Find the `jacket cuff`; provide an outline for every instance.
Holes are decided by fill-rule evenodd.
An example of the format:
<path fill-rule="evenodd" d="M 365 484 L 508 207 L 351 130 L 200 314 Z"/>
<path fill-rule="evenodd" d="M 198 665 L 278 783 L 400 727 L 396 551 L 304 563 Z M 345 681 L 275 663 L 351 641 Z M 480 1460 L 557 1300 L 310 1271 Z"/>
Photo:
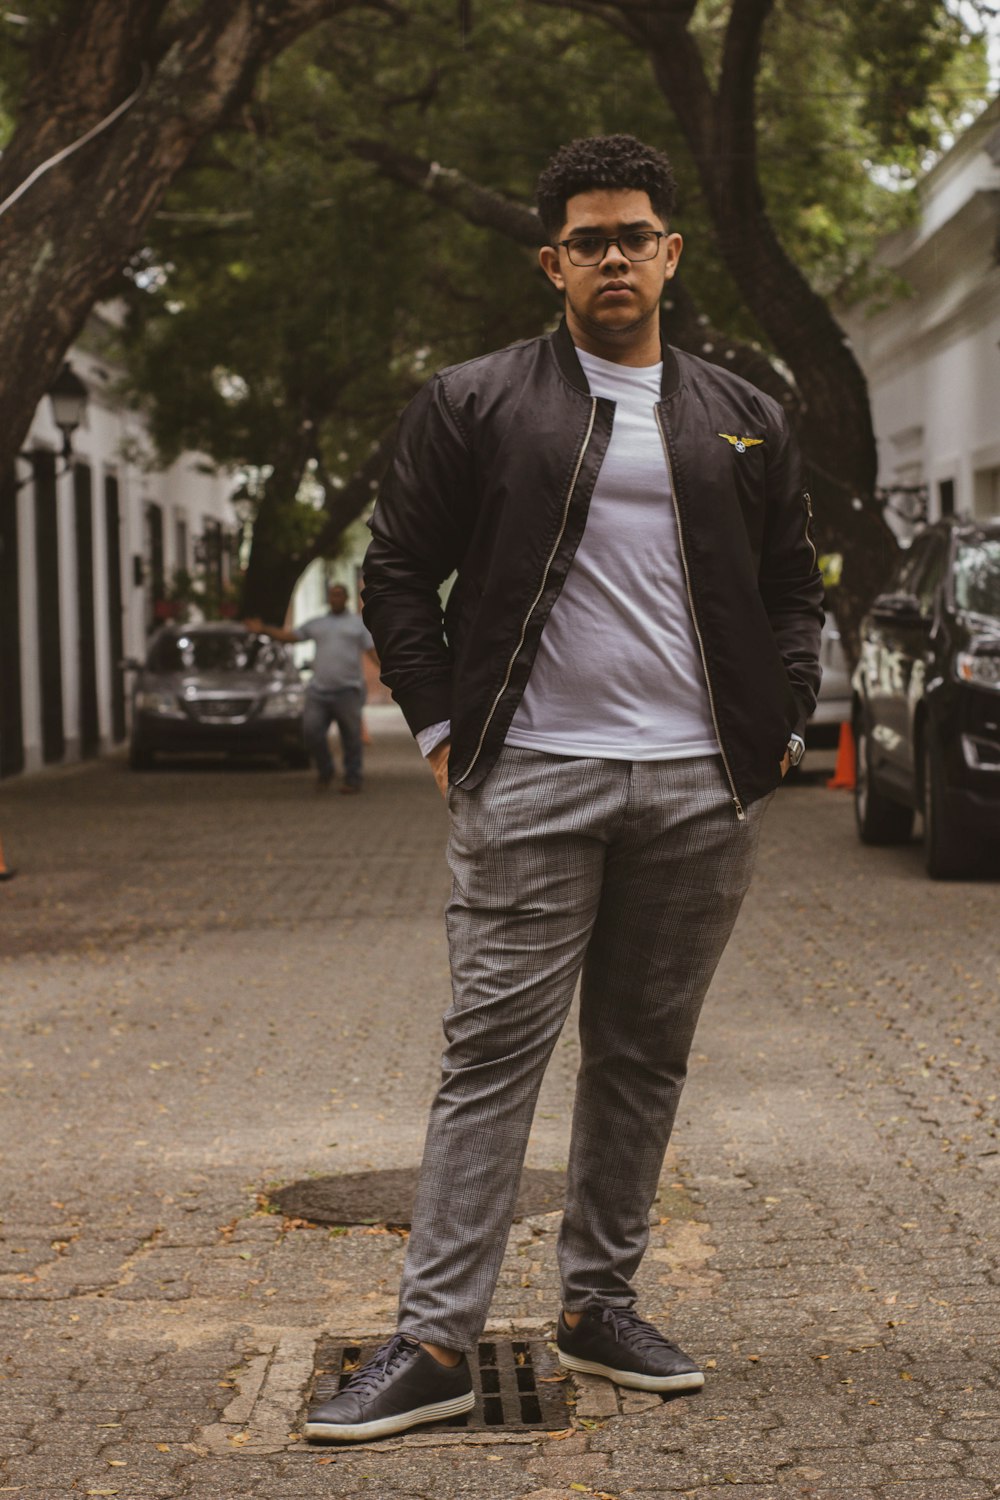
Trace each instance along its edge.
<path fill-rule="evenodd" d="M 424 729 L 450 719 L 452 711 L 452 685 L 450 675 L 435 679 L 393 695 L 403 713 L 411 733 L 415 736 Z"/>

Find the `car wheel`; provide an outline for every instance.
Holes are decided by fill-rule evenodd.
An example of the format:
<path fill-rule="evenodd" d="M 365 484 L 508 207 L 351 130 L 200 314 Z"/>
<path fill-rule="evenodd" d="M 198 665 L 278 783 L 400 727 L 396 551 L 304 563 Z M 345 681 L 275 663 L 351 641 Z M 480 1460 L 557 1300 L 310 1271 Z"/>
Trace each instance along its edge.
<path fill-rule="evenodd" d="M 976 865 L 979 851 L 971 835 L 963 833 L 948 814 L 944 770 L 941 753 L 928 730 L 923 750 L 923 812 L 925 861 L 928 874 L 935 879 L 959 878 L 972 873 Z"/>
<path fill-rule="evenodd" d="M 155 758 L 153 752 L 132 742 L 130 746 L 129 757 L 129 765 L 132 770 L 141 771 L 152 770 Z"/>
<path fill-rule="evenodd" d="M 870 771 L 869 736 L 863 720 L 855 720 L 856 769 L 854 799 L 855 816 L 858 835 L 863 843 L 882 846 L 905 843 L 911 838 L 915 810 L 887 797 L 873 784 Z"/>

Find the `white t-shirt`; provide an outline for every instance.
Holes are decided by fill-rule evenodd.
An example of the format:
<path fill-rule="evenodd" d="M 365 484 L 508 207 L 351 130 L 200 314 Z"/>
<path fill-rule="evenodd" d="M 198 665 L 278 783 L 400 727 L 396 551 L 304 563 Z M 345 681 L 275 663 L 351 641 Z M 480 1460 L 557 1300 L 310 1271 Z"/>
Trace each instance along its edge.
<path fill-rule="evenodd" d="M 666 459 L 653 405 L 660 399 L 662 365 L 632 368 L 576 351 L 593 394 L 617 402 L 611 440 L 595 486 L 585 530 L 560 593 L 544 627 L 526 690 L 506 736 L 506 744 L 558 754 L 611 759 L 648 760 L 701 756 L 719 753 L 702 661 L 690 609 Z"/>

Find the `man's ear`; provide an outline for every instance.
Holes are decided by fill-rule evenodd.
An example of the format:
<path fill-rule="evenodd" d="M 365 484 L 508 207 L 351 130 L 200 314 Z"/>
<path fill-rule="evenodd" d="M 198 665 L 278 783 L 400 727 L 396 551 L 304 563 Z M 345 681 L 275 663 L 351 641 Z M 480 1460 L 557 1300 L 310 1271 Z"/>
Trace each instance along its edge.
<path fill-rule="evenodd" d="M 676 273 L 683 248 L 683 239 L 679 233 L 671 232 L 664 243 L 666 251 L 665 257 L 664 282 L 671 280 Z"/>
<path fill-rule="evenodd" d="M 546 275 L 559 292 L 565 292 L 565 282 L 560 270 L 559 256 L 558 252 L 553 246 L 545 245 L 539 249 L 539 263 Z"/>

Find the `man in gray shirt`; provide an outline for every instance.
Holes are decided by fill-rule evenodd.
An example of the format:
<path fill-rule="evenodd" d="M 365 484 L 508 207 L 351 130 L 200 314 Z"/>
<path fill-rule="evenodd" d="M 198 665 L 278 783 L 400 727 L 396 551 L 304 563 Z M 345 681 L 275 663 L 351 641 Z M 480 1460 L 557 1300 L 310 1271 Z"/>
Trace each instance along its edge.
<path fill-rule="evenodd" d="M 364 652 L 378 665 L 372 638 L 360 618 L 347 609 L 348 591 L 338 583 L 328 589 L 329 614 L 314 618 L 293 629 L 266 625 L 258 619 L 244 620 L 246 628 L 288 645 L 313 640 L 316 645 L 312 678 L 307 690 L 303 721 L 303 741 L 317 768 L 317 790 L 327 790 L 335 774 L 328 739 L 329 724 L 336 722 L 340 734 L 344 764 L 344 780 L 340 790 L 346 794 L 356 794 L 362 788 L 362 740 L 361 717 L 365 691 L 361 660 Z"/>

